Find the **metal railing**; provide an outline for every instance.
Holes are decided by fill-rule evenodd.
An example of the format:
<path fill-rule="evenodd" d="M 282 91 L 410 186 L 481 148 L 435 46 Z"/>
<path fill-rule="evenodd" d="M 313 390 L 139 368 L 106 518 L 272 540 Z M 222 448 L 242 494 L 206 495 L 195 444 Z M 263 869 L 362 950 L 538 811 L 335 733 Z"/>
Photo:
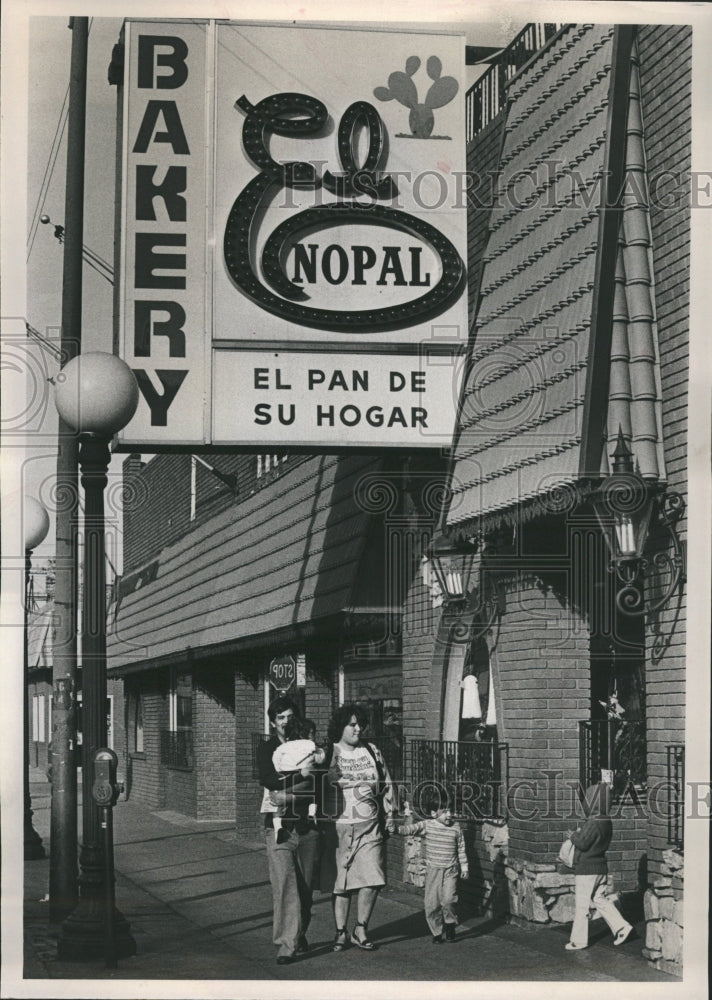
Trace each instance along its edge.
<path fill-rule="evenodd" d="M 162 730 L 160 734 L 160 750 L 161 764 L 171 768 L 178 769 L 191 770 L 193 766 L 193 749 L 192 730 Z"/>
<path fill-rule="evenodd" d="M 375 746 L 380 750 L 391 777 L 395 781 L 403 781 L 405 777 L 404 768 L 404 762 L 405 742 L 402 738 L 390 737 L 370 737 L 367 733 L 364 739 L 368 742 Z"/>
<path fill-rule="evenodd" d="M 405 778 L 412 795 L 429 783 L 445 786 L 451 797 L 453 813 L 459 817 L 469 819 L 502 818 L 504 814 L 504 798 L 507 780 L 508 744 L 492 742 L 472 742 L 412 739 L 405 745 Z"/>
<path fill-rule="evenodd" d="M 645 722 L 630 722 L 613 719 L 601 720 L 587 720 L 579 722 L 579 764 L 581 785 L 587 787 L 601 780 L 601 769 L 613 771 L 613 788 L 616 795 L 624 794 L 632 786 L 638 793 L 645 792 L 647 784 L 647 751 Z"/>
<path fill-rule="evenodd" d="M 668 843 L 681 852 L 684 847 L 684 816 L 685 794 L 684 776 L 685 766 L 685 747 L 681 744 L 673 744 L 666 747 L 668 788 L 670 789 L 668 804 Z"/>
<path fill-rule="evenodd" d="M 534 54 L 538 51 L 559 31 L 563 24 L 539 24 L 529 23 L 498 56 L 491 66 L 473 85 L 466 94 L 466 142 L 470 141 L 487 125 L 495 118 L 506 104 L 506 85 Z"/>
<path fill-rule="evenodd" d="M 447 741 L 416 739 L 407 740 L 394 737 L 370 737 L 366 735 L 365 739 L 380 749 L 392 779 L 398 787 L 398 800 L 413 799 L 417 789 L 436 782 L 450 793 L 454 815 L 467 819 L 502 818 L 504 813 L 508 752 L 508 744 L 484 741 L 478 742 Z M 257 748 L 270 736 L 260 733 L 252 733 L 252 778 L 257 781 Z"/>

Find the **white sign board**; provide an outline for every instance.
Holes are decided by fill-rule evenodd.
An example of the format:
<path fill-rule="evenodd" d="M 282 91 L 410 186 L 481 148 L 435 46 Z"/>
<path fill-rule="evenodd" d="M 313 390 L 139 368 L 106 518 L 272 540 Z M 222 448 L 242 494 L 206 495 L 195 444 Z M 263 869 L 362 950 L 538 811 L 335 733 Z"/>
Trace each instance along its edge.
<path fill-rule="evenodd" d="M 120 437 L 121 448 L 155 448 L 178 444 L 438 447 L 451 444 L 458 398 L 460 358 L 466 344 L 466 199 L 463 35 L 233 22 L 128 21 L 123 109 L 120 353 L 137 373 L 142 396 L 137 415 Z"/>

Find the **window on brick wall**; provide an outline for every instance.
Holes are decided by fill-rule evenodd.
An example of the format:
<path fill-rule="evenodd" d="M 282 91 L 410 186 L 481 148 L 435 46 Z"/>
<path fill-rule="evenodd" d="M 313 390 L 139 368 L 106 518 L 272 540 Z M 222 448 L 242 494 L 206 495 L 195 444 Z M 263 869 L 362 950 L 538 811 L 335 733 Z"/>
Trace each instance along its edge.
<path fill-rule="evenodd" d="M 507 745 L 498 742 L 495 694 L 488 646 L 484 638 L 478 637 L 466 642 L 451 642 L 447 657 L 440 740 L 414 739 L 408 741 L 405 756 L 405 774 L 413 790 L 429 782 L 439 783 L 447 789 L 451 797 L 453 810 L 465 818 L 498 818 L 502 816 L 507 777 Z"/>
<path fill-rule="evenodd" d="M 180 769 L 191 769 L 193 765 L 192 714 L 192 676 L 188 673 L 183 673 L 173 668 L 171 672 L 168 704 L 169 712 L 169 729 L 161 731 L 161 763 L 168 767 Z"/>
<path fill-rule="evenodd" d="M 484 638 L 478 637 L 469 642 L 453 642 L 450 647 L 447 666 L 446 682 L 441 729 L 443 739 L 467 742 L 484 740 L 493 741 L 497 740 L 495 696 L 488 646 Z"/>
<path fill-rule="evenodd" d="M 640 793 L 647 787 L 647 766 L 645 638 L 643 617 L 618 614 L 612 593 L 604 585 L 600 605 L 602 612 L 594 616 L 591 641 L 591 717 L 580 724 L 580 778 L 585 785 L 600 780 L 602 770 L 612 771 L 614 794 L 623 795 L 631 785 Z"/>
<path fill-rule="evenodd" d="M 137 753 L 144 753 L 144 700 L 143 696 L 139 691 L 134 698 L 134 727 L 133 750 Z"/>

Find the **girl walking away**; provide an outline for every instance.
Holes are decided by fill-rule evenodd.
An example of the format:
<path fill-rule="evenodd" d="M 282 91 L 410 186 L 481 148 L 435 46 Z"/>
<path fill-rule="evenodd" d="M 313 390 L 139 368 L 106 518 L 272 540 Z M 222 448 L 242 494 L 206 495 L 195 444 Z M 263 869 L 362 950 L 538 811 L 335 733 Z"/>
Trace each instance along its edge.
<path fill-rule="evenodd" d="M 456 936 L 457 916 L 454 908 L 457 901 L 457 886 L 458 874 L 465 879 L 470 877 L 462 829 L 454 823 L 448 797 L 444 788 L 435 785 L 425 788 L 420 796 L 419 811 L 425 817 L 420 822 L 399 826 L 398 834 L 424 836 L 426 865 L 424 902 L 426 919 L 432 935 L 432 944 L 439 944 L 443 941 L 452 942 Z"/>
<path fill-rule="evenodd" d="M 589 787 L 585 794 L 585 808 L 587 817 L 579 828 L 569 835 L 575 847 L 574 861 L 575 883 L 575 913 L 569 942 L 564 946 L 568 950 L 585 949 L 588 945 L 588 920 L 590 907 L 594 906 L 605 920 L 614 936 L 614 945 L 621 945 L 629 936 L 633 928 L 620 913 L 606 892 L 608 870 L 606 852 L 611 842 L 613 829 L 610 817 L 611 789 L 607 783 L 598 783 Z"/>

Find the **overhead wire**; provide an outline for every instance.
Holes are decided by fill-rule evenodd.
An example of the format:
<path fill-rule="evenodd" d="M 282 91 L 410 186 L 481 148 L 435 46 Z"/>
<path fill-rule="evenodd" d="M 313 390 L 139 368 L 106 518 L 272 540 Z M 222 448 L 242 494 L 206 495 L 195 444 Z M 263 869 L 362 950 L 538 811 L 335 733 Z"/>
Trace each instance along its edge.
<path fill-rule="evenodd" d="M 65 93 L 49 154 L 38 196 L 27 241 L 28 246 L 26 260 L 29 260 L 34 244 L 44 203 L 54 171 L 57 158 L 66 127 L 68 115 L 68 104 L 70 85 L 68 84 Z M 87 38 L 90 34 L 94 18 L 90 18 L 88 23 Z"/>
<path fill-rule="evenodd" d="M 40 220 L 41 213 L 54 170 L 61 143 L 67 123 L 68 109 L 69 86 L 68 84 L 65 94 L 43 178 L 38 196 L 28 239 L 27 261 L 31 254 Z"/>

